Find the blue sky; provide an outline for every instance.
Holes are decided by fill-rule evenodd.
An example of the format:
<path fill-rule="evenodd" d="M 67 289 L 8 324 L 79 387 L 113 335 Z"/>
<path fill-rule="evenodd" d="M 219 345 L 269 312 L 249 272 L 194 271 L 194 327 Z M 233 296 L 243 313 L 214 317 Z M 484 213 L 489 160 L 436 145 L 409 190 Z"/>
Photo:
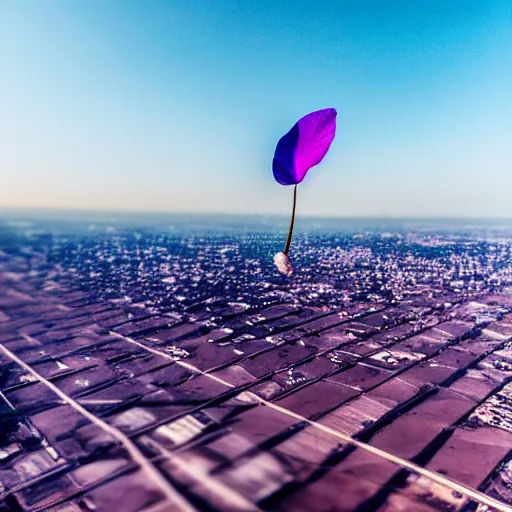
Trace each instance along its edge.
<path fill-rule="evenodd" d="M 319 108 L 334 107 L 338 110 L 338 133 L 328 156 L 299 186 L 298 209 L 299 214 L 357 216 L 512 216 L 512 3 L 508 0 L 350 1 L 184 0 L 154 1 L 69 0 L 0 1 L 0 206 L 166 211 L 198 211 L 264 213 L 289 213 L 293 191 L 272 181 L 271 162 L 276 142 L 300 116 Z"/>

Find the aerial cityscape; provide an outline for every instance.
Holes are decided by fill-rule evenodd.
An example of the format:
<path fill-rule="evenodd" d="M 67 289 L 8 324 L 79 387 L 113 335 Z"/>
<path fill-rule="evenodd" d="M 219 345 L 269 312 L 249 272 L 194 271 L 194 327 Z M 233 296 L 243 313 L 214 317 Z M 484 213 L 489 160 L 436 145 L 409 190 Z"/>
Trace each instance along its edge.
<path fill-rule="evenodd" d="M 292 277 L 281 276 L 274 267 L 271 258 L 281 245 L 286 218 L 260 217 L 147 216 L 97 215 L 94 220 L 66 215 L 43 216 L 3 214 L 0 224 L 0 511 L 165 511 L 170 510 L 259 511 L 475 511 L 508 510 L 512 503 L 512 229 L 504 222 L 301 219 L 292 250 L 296 270 Z"/>
<path fill-rule="evenodd" d="M 512 87 L 512 0 L 406 2 L 318 0 L 90 0 L 0 1 L 0 512 L 512 512 Z"/>

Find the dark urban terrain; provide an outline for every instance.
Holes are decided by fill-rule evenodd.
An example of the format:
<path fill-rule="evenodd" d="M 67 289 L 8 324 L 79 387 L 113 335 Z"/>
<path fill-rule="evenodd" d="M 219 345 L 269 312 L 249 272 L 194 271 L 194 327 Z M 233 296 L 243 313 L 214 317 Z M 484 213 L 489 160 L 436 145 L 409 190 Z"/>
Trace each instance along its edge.
<path fill-rule="evenodd" d="M 131 512 L 201 511 L 408 512 L 512 510 L 512 222 L 459 221 L 298 219 L 290 255 L 296 270 L 290 279 L 277 274 L 272 261 L 285 242 L 288 218 L 268 217 L 187 216 L 0 212 L 0 511 Z"/>

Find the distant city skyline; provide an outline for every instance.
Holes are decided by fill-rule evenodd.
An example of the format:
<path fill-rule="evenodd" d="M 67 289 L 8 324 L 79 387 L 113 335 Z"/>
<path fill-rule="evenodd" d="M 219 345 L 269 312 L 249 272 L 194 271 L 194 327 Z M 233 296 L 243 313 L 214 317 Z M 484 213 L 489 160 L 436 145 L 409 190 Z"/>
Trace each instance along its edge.
<path fill-rule="evenodd" d="M 28 0 L 14 2 L 0 1 L 0 193 L 0 207 L 128 211 L 290 214 L 292 189 L 277 185 L 270 170 L 275 143 L 299 117 L 316 109 L 334 107 L 338 112 L 338 134 L 327 157 L 299 186 L 297 215 L 361 217 L 512 217 L 512 144 L 512 3 L 508 0 L 459 0 L 418 3 L 399 1 L 324 2 L 248 0 L 244 2 L 175 0 L 171 2 Z"/>

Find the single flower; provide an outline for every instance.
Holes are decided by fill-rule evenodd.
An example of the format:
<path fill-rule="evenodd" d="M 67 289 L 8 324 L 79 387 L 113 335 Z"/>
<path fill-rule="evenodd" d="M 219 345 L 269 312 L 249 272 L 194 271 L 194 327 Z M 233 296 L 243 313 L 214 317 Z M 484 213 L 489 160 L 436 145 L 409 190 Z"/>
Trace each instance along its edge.
<path fill-rule="evenodd" d="M 279 140 L 275 152 L 272 165 L 274 177 L 279 184 L 287 186 L 294 185 L 294 194 L 292 215 L 287 240 L 283 252 L 275 255 L 274 261 L 279 271 L 288 276 L 292 274 L 293 268 L 288 256 L 293 230 L 296 205 L 297 185 L 302 182 L 309 170 L 321 162 L 329 149 L 334 139 L 336 131 L 336 109 L 329 108 L 313 112 L 303 117 L 293 126 L 291 130 Z"/>

